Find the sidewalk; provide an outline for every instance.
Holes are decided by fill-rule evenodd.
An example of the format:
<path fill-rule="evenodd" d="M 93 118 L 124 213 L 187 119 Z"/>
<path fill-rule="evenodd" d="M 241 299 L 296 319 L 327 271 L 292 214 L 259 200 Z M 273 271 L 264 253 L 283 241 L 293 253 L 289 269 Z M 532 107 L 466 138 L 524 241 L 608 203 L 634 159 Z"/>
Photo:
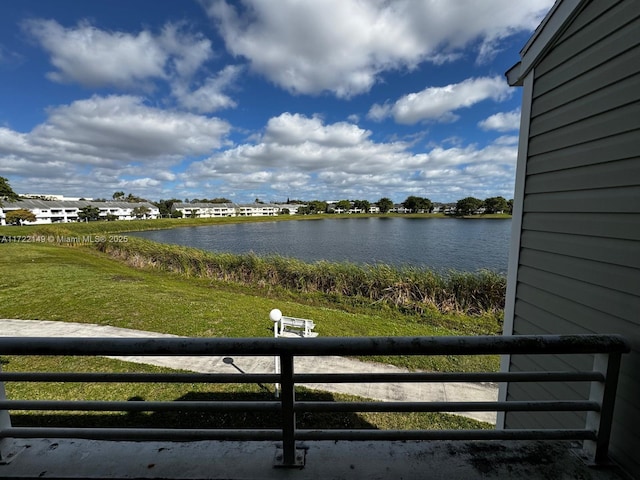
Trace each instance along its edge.
<path fill-rule="evenodd" d="M 304 384 L 309 388 L 333 392 L 351 394 L 382 401 L 497 401 L 497 387 L 492 384 L 462 383 L 420 383 L 390 384 L 368 383 L 366 384 Z M 0 336 L 31 337 L 178 337 L 173 335 L 98 325 L 62 322 L 57 321 L 0 319 Z M 223 362 L 225 357 L 218 356 L 204 357 L 165 357 L 128 356 L 115 358 L 126 361 L 180 369 L 203 373 L 238 373 L 238 369 L 245 373 L 272 373 L 274 369 L 274 359 L 270 357 L 234 357 L 232 364 Z M 395 373 L 408 371 L 394 366 L 371 363 L 336 356 L 332 357 L 296 357 L 295 364 L 297 373 L 343 373 L 374 372 Z M 474 419 L 496 424 L 496 412 L 469 412 L 460 414 Z"/>

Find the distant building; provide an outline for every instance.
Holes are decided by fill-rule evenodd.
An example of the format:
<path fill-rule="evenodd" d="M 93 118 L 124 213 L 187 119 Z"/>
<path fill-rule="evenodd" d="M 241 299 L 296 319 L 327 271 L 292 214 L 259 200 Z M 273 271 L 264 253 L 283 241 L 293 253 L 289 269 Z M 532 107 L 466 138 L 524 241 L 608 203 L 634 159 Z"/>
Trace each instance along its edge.
<path fill-rule="evenodd" d="M 224 203 L 176 203 L 172 205 L 172 212 L 181 212 L 183 217 L 200 218 L 232 217 L 239 216 L 276 216 L 282 213 L 283 209 L 288 209 L 290 214 L 295 214 L 302 205 L 296 204 L 287 204 L 283 205 L 279 204 L 264 204 L 260 203 L 246 204 Z"/>
<path fill-rule="evenodd" d="M 106 219 L 108 215 L 112 215 L 118 220 L 134 220 L 138 218 L 134 213 L 134 208 L 144 206 L 149 210 L 142 218 L 147 219 L 156 219 L 160 216 L 158 207 L 148 202 L 129 203 L 125 202 L 97 202 L 85 200 L 72 201 L 74 200 L 52 201 L 27 199 L 11 202 L 5 201 L 0 208 L 0 225 L 6 225 L 6 213 L 12 211 L 23 209 L 31 211 L 36 217 L 36 222 L 25 222 L 24 225 L 31 225 L 75 222 L 79 221 L 78 212 L 83 208 L 90 205 L 98 208 L 100 218 Z"/>
<path fill-rule="evenodd" d="M 237 205 L 237 216 L 277 216 L 279 213 L 279 209 L 277 206 L 270 204 L 261 204 L 249 204 Z"/>
<path fill-rule="evenodd" d="M 196 218 L 232 217 L 237 215 L 236 204 L 230 203 L 174 203 L 171 208 L 172 212 L 181 212 L 183 217 Z"/>
<path fill-rule="evenodd" d="M 19 194 L 20 197 L 26 199 L 42 200 L 49 201 L 78 201 L 82 200 L 93 201 L 93 198 L 85 197 L 66 197 L 62 195 L 52 194 L 38 194 L 28 193 L 26 194 Z"/>
<path fill-rule="evenodd" d="M 389 212 L 394 213 L 411 213 L 411 209 L 405 207 L 401 204 L 395 204 L 389 211 Z"/>

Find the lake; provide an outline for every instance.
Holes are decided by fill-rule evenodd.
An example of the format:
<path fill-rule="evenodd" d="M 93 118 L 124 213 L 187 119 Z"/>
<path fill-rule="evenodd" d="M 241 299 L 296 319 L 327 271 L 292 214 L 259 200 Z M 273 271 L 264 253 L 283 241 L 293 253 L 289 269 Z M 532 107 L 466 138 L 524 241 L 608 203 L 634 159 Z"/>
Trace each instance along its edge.
<path fill-rule="evenodd" d="M 429 268 L 438 271 L 454 270 L 473 271 L 484 269 L 505 273 L 507 269 L 511 221 L 506 219 L 407 218 L 397 217 L 349 217 L 315 220 L 283 221 L 213 225 L 131 233 L 136 236 L 164 243 L 183 245 L 216 252 L 274 254 L 295 258 L 308 262 L 323 260 L 339 262 L 344 261 L 360 264 L 383 263 L 396 266 L 409 265 Z"/>

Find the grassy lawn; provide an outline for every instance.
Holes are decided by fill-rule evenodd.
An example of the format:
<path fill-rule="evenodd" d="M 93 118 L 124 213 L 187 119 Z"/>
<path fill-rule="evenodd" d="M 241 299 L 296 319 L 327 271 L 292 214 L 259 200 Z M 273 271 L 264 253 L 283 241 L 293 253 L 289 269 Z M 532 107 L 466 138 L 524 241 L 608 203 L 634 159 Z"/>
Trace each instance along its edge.
<path fill-rule="evenodd" d="M 407 314 L 374 305 L 341 305 L 319 295 L 301 295 L 276 289 L 243 286 L 152 269 L 131 267 L 87 246 L 64 246 L 48 243 L 5 243 L 0 245 L 0 318 L 37 319 L 98 324 L 188 336 L 235 337 L 272 337 L 272 324 L 267 315 L 272 308 L 279 308 L 287 315 L 313 319 L 320 336 L 420 336 L 488 333 L 485 319 L 463 315 L 423 314 Z M 98 398 L 106 400 L 125 400 L 138 397 L 148 400 L 196 399 L 222 399 L 230 395 L 242 399 L 272 398 L 271 394 L 254 385 L 185 385 L 163 384 L 82 386 L 70 384 L 8 384 L 7 391 L 10 398 L 40 399 L 46 394 L 48 398 Z M 338 426 L 352 428 L 474 428 L 488 425 L 457 416 L 430 414 L 350 414 L 329 419 Z M 55 370 L 84 371 L 160 371 L 155 367 L 138 365 L 101 358 L 67 358 L 63 360 L 34 357 L 24 358 L 2 357 L 3 369 L 9 371 L 42 371 Z M 424 357 L 379 358 L 373 360 L 415 369 L 442 371 L 496 371 L 499 359 L 492 357 Z M 176 412 L 159 414 L 96 414 L 73 418 L 74 425 L 86 420 L 93 425 L 134 425 L 174 426 L 185 422 L 185 413 Z M 64 425 L 71 421 L 67 415 L 16 415 L 13 424 Z M 236 415 L 208 415 L 191 419 L 192 425 L 235 425 Z M 349 398 L 336 394 L 301 391 L 300 398 L 333 400 Z M 314 428 L 320 417 L 301 414 L 301 428 Z M 3 229 L 0 235 L 22 235 L 20 229 Z M 252 425 L 270 425 L 270 418 L 258 420 L 251 416 Z"/>
<path fill-rule="evenodd" d="M 290 293 L 227 284 L 203 278 L 189 278 L 168 272 L 132 268 L 90 248 L 34 243 L 3 244 L 0 260 L 0 318 L 37 319 L 89 323 L 188 336 L 233 337 L 267 337 L 272 335 L 272 323 L 267 316 L 272 308 L 280 308 L 285 315 L 314 319 L 320 336 L 414 336 L 478 334 L 478 324 L 483 325 L 481 318 L 439 314 L 407 315 L 388 309 L 376 309 L 370 306 L 352 307 L 347 312 L 315 296 L 297 298 Z M 406 357 L 378 360 L 411 368 L 431 370 L 485 371 L 498 369 L 495 357 Z"/>
<path fill-rule="evenodd" d="M 18 399 L 49 400 L 154 401 L 275 401 L 272 385 L 238 384 L 207 385 L 198 383 L 180 384 L 167 383 L 123 384 L 98 384 L 62 383 L 34 384 L 6 382 L 7 397 Z M 94 412 L 80 414 L 76 412 L 14 412 L 11 416 L 13 426 L 81 427 L 107 427 L 200 428 L 277 428 L 280 420 L 277 413 L 244 411 L 237 412 L 168 411 L 164 412 Z M 414 429 L 464 429 L 491 428 L 488 424 L 456 415 L 427 413 L 307 413 L 297 414 L 297 427 L 302 429 L 331 428 Z M 112 372 L 169 373 L 177 371 L 146 365 L 136 364 L 105 358 L 62 357 L 34 357 L 25 363 L 24 358 L 4 357 L 1 364 L 5 371 Z M 362 400 L 354 396 L 298 388 L 295 397 L 300 401 L 344 402 Z"/>

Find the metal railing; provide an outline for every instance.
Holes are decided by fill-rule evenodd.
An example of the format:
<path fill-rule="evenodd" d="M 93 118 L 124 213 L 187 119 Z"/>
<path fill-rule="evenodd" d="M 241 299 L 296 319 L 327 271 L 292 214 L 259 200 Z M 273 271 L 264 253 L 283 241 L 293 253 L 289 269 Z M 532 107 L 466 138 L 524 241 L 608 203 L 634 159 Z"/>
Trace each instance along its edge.
<path fill-rule="evenodd" d="M 75 438 L 117 440 L 269 440 L 282 442 L 282 450 L 276 466 L 303 466 L 305 453 L 296 447 L 296 441 L 315 440 L 581 440 L 595 462 L 606 461 L 621 357 L 630 347 L 619 335 L 568 335 L 561 336 L 389 337 L 296 339 L 276 338 L 215 339 L 211 338 L 0 338 L 0 355 L 34 356 L 217 356 L 221 355 L 272 356 L 279 358 L 281 369 L 278 374 L 115 373 L 0 372 L 0 438 Z M 589 382 L 590 396 L 581 400 L 462 402 L 388 402 L 372 401 L 350 402 L 296 401 L 295 385 L 314 383 L 326 384 L 347 383 L 402 383 L 406 382 Z M 502 354 L 555 355 L 594 354 L 594 369 L 589 371 L 450 373 L 295 373 L 295 356 L 448 355 L 498 355 Z M 3 382 L 71 382 L 264 383 L 280 383 L 280 398 L 267 401 L 87 401 L 8 400 L 3 397 Z M 584 429 L 428 430 L 405 430 L 341 429 L 307 430 L 296 428 L 296 414 L 304 412 L 470 412 L 588 412 Z M 279 412 L 280 425 L 277 429 L 81 428 L 11 427 L 9 410 L 60 411 L 185 411 L 200 410 L 221 412 L 240 411 Z"/>

